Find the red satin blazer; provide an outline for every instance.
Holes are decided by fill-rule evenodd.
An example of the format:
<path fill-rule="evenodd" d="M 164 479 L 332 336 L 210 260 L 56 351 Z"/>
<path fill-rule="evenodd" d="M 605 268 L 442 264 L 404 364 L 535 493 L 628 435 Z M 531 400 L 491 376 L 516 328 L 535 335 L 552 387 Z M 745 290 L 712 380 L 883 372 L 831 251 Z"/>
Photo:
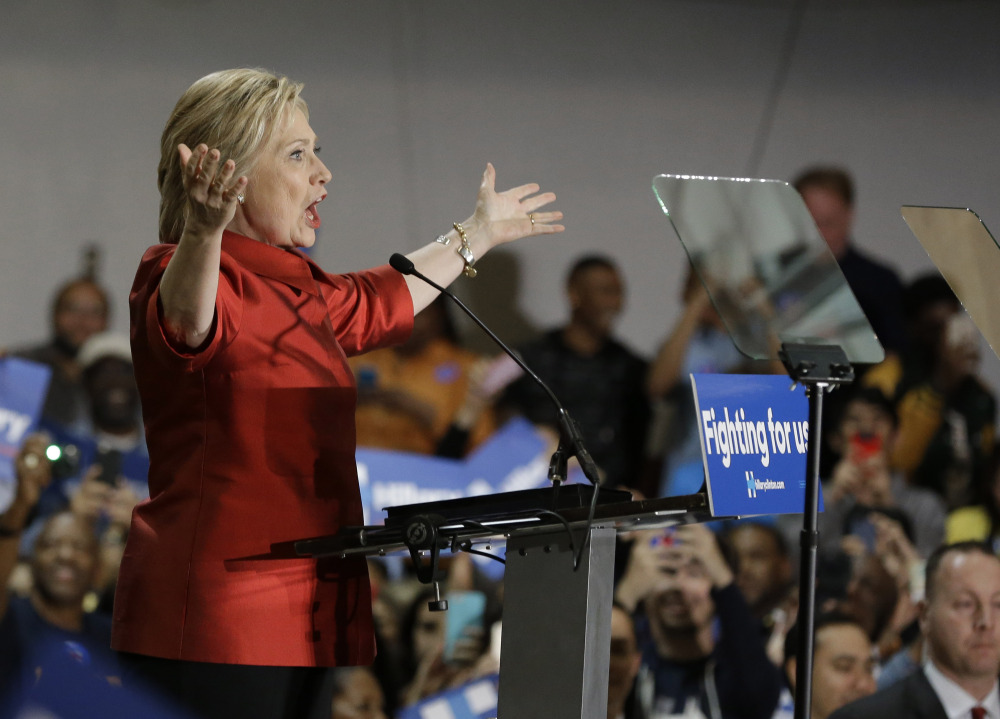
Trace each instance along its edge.
<path fill-rule="evenodd" d="M 328 275 L 304 256 L 227 232 L 224 236 L 214 326 L 203 348 L 179 353 L 166 338 L 159 309 L 159 281 L 176 247 L 166 243 L 149 248 L 143 257 L 130 294 L 132 350 L 150 457 L 150 498 L 135 508 L 117 585 L 112 644 L 114 649 L 167 658 L 256 665 L 323 666 L 369 663 L 374 657 L 370 588 L 364 559 L 318 561 L 287 556 L 271 559 L 272 544 L 333 533 L 344 525 L 361 525 L 362 514 L 354 454 L 356 387 L 345 357 L 406 339 L 413 325 L 413 304 L 402 276 L 386 266 L 354 274 Z"/>

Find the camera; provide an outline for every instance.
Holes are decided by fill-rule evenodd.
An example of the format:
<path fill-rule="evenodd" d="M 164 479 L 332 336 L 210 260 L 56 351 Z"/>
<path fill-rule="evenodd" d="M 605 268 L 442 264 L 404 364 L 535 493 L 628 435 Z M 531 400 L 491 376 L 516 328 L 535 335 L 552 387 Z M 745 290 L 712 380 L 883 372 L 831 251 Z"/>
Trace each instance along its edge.
<path fill-rule="evenodd" d="M 45 452 L 46 456 L 50 462 L 53 480 L 65 480 L 78 474 L 80 470 L 80 450 L 77 445 L 70 443 L 62 445 L 54 443 L 47 445 Z"/>

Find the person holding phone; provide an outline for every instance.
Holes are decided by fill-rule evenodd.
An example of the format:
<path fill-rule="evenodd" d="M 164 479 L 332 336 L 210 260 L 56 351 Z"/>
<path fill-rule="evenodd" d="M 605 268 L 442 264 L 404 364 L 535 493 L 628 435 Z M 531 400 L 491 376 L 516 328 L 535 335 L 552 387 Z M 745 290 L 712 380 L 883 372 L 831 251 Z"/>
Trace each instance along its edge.
<path fill-rule="evenodd" d="M 703 716 L 718 719 L 769 719 L 777 705 L 782 684 L 778 670 L 768 657 L 756 622 L 735 580 L 735 575 L 711 529 L 701 524 L 687 524 L 668 530 L 634 531 L 627 566 L 616 588 L 615 599 L 622 606 L 634 612 L 644 668 L 636 694 L 645 699 L 645 716 Z"/>
<path fill-rule="evenodd" d="M 42 425 L 48 434 L 54 450 L 58 449 L 64 455 L 53 468 L 53 480 L 40 497 L 33 521 L 25 530 L 21 545 L 22 556 L 28 554 L 46 518 L 60 511 L 69 510 L 94 524 L 108 553 L 106 564 L 108 568 L 106 609 L 110 612 L 114 578 L 130 519 L 131 510 L 139 500 L 147 496 L 148 455 L 142 430 L 138 390 L 135 383 L 128 336 L 105 331 L 92 336 L 83 343 L 77 356 L 82 373 L 81 382 L 86 396 L 86 421 L 74 432 L 43 420 Z"/>
<path fill-rule="evenodd" d="M 840 451 L 840 457 L 829 480 L 824 485 L 824 512 L 819 515 L 820 550 L 830 554 L 840 548 L 843 537 L 850 535 L 861 541 L 868 552 L 874 551 L 876 546 L 876 527 L 869 515 L 873 512 L 881 513 L 900 523 L 908 533 L 921 556 L 927 557 L 943 540 L 946 513 L 943 501 L 932 491 L 908 485 L 901 475 L 891 468 L 891 456 L 896 430 L 895 412 L 891 403 L 880 390 L 870 387 L 853 389 L 844 401 L 841 417 L 834 429 L 831 444 Z"/>
<path fill-rule="evenodd" d="M 110 651 L 110 619 L 106 614 L 84 612 L 84 599 L 92 589 L 101 568 L 100 546 L 91 522 L 74 512 L 60 511 L 45 519 L 32 545 L 29 557 L 31 587 L 26 597 L 17 596 L 5 589 L 18 561 L 18 546 L 28 521 L 51 478 L 52 468 L 45 454 L 50 438 L 41 434 L 32 434 L 25 440 L 14 462 L 16 486 L 12 502 L 0 516 L 0 585 L 5 588 L 0 594 L 0 705 L 5 711 L 33 705 L 36 711 L 44 712 L 45 702 L 66 689 L 59 681 L 66 676 L 65 663 L 84 667 L 96 682 L 104 682 L 109 676 L 120 682 L 116 655 Z"/>
<path fill-rule="evenodd" d="M 974 503 L 986 482 L 997 425 L 997 401 L 994 391 L 985 384 L 979 373 L 981 337 L 945 279 L 935 272 L 917 278 L 907 285 L 904 295 L 912 347 L 903 357 L 891 356 L 868 372 L 861 382 L 880 388 L 893 402 L 899 419 L 897 436 L 891 456 L 893 467 L 900 471 L 909 484 L 933 490 L 942 496 L 949 510 Z"/>

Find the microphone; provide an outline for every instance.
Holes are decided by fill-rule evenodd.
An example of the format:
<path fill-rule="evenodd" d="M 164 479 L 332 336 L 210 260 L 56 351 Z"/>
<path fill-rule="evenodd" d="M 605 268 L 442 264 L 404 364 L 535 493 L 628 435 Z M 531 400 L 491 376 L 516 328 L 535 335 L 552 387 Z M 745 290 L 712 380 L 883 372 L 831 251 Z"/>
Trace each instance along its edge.
<path fill-rule="evenodd" d="M 460 307 L 475 323 L 481 329 L 543 390 L 557 409 L 560 425 L 562 429 L 560 443 L 550 462 L 549 477 L 555 483 L 560 483 L 565 480 L 567 472 L 567 462 L 570 457 L 576 456 L 584 474 L 596 488 L 600 483 L 599 469 L 585 446 L 579 428 L 559 399 L 543 380 L 505 343 L 488 327 L 455 295 L 418 271 L 410 259 L 399 253 L 394 253 L 389 260 L 390 266 L 401 274 L 414 276 L 439 291 Z M 568 442 L 570 449 L 568 454 L 562 442 Z"/>

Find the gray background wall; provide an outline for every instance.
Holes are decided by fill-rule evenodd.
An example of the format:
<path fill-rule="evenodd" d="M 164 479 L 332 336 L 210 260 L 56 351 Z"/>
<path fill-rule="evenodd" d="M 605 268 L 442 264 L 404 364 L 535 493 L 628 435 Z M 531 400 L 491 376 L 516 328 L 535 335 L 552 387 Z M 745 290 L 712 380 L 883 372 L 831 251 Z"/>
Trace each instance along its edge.
<path fill-rule="evenodd" d="M 855 172 L 859 195 L 856 232 L 859 242 L 912 277 L 930 263 L 898 215 L 903 203 L 970 206 L 1000 230 L 998 120 L 1000 116 L 1000 4 L 994 0 L 621 0 L 615 3 L 590 0 L 238 0 L 5 0 L 0 27 L 0 346 L 14 346 L 46 337 L 50 291 L 79 269 L 81 247 L 96 242 L 103 250 L 102 278 L 115 294 L 114 327 L 127 328 L 127 291 L 141 252 L 156 240 L 158 143 L 163 124 L 179 94 L 197 78 L 213 70 L 246 65 L 267 67 L 303 81 L 325 160 L 334 174 L 315 257 L 327 270 L 350 270 L 384 262 L 393 251 L 416 248 L 469 214 L 484 162 L 495 162 L 501 187 L 533 180 L 557 192 L 568 230 L 560 236 L 534 239 L 485 258 L 480 278 L 456 285 L 508 338 L 520 339 L 528 325 L 545 326 L 563 319 L 562 273 L 574 256 L 599 249 L 618 258 L 629 284 L 629 303 L 619 334 L 643 353 L 652 353 L 675 319 L 686 260 L 649 190 L 652 176 L 664 172 L 788 179 L 807 163 L 836 161 Z M 1000 379 L 995 358 L 988 359 L 986 373 Z"/>

